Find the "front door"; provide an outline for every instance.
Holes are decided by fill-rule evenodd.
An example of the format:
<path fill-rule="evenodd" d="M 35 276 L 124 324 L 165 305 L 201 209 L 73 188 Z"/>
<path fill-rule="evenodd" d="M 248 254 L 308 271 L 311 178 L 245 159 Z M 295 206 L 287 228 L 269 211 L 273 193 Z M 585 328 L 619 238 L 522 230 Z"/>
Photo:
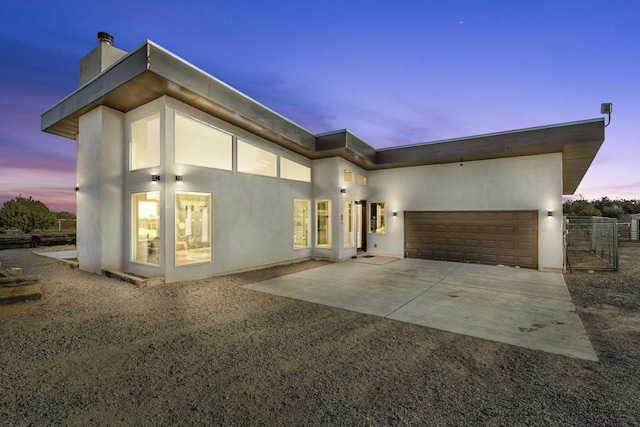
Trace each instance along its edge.
<path fill-rule="evenodd" d="M 366 245 L 367 241 L 366 236 L 367 236 L 366 229 L 366 200 L 355 201 L 356 211 L 355 215 L 356 219 L 356 244 L 358 252 L 366 252 L 367 248 Z"/>

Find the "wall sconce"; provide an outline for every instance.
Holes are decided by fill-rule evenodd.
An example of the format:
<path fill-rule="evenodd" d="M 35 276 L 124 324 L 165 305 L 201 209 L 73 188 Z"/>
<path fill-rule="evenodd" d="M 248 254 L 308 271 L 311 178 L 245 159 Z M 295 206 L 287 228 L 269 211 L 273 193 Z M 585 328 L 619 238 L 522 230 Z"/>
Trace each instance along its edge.
<path fill-rule="evenodd" d="M 553 215 L 553 211 L 549 210 L 547 213 L 548 217 L 554 216 Z"/>
<path fill-rule="evenodd" d="M 159 182 L 160 180 L 160 175 L 154 174 L 153 173 L 151 178 L 152 182 Z"/>
<path fill-rule="evenodd" d="M 79 191 L 79 187 L 77 186 L 75 186 L 74 189 L 75 192 L 78 192 Z"/>
<path fill-rule="evenodd" d="M 397 211 L 393 211 L 392 215 L 393 217 L 397 217 L 398 214 Z"/>
<path fill-rule="evenodd" d="M 346 189 L 345 188 L 341 188 L 340 191 L 341 194 L 345 194 L 346 193 Z"/>
<path fill-rule="evenodd" d="M 177 175 L 176 174 L 175 179 L 177 182 L 182 182 L 183 178 L 182 175 Z"/>

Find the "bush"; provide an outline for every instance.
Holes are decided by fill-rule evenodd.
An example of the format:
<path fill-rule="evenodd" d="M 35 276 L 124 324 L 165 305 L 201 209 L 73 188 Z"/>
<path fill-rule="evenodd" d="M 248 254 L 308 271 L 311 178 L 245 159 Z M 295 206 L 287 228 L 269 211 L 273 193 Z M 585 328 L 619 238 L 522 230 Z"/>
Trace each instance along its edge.
<path fill-rule="evenodd" d="M 25 198 L 20 195 L 14 199 L 5 202 L 0 212 L 0 228 L 11 228 L 20 230 L 25 233 L 29 233 L 35 229 L 46 230 L 55 226 L 56 222 L 56 216 L 50 211 L 48 207 L 38 200 L 34 200 L 31 196 Z"/>

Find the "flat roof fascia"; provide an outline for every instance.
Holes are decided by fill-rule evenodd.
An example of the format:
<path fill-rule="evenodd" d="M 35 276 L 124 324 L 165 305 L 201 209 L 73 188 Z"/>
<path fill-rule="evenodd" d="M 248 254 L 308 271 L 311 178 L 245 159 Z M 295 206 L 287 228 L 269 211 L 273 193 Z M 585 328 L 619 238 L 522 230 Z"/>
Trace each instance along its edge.
<path fill-rule="evenodd" d="M 307 153 L 315 150 L 315 135 L 307 130 L 271 110 L 150 41 L 146 41 L 103 72 L 72 93 L 43 114 L 41 120 L 41 130 L 74 139 L 77 133 L 79 116 L 100 105 L 105 105 L 125 113 L 165 94 L 239 126 L 248 131 L 302 153 Z"/>

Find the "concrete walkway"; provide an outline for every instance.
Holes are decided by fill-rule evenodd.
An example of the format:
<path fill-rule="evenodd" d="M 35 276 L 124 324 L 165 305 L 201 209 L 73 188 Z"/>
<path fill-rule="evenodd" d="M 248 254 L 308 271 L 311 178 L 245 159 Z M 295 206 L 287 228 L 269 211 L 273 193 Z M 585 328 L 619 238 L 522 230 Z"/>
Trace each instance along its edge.
<path fill-rule="evenodd" d="M 594 361 L 598 360 L 570 297 L 562 274 L 524 269 L 424 260 L 381 257 L 360 258 L 333 264 L 244 286 L 249 289 L 416 324 L 485 339 Z"/>

